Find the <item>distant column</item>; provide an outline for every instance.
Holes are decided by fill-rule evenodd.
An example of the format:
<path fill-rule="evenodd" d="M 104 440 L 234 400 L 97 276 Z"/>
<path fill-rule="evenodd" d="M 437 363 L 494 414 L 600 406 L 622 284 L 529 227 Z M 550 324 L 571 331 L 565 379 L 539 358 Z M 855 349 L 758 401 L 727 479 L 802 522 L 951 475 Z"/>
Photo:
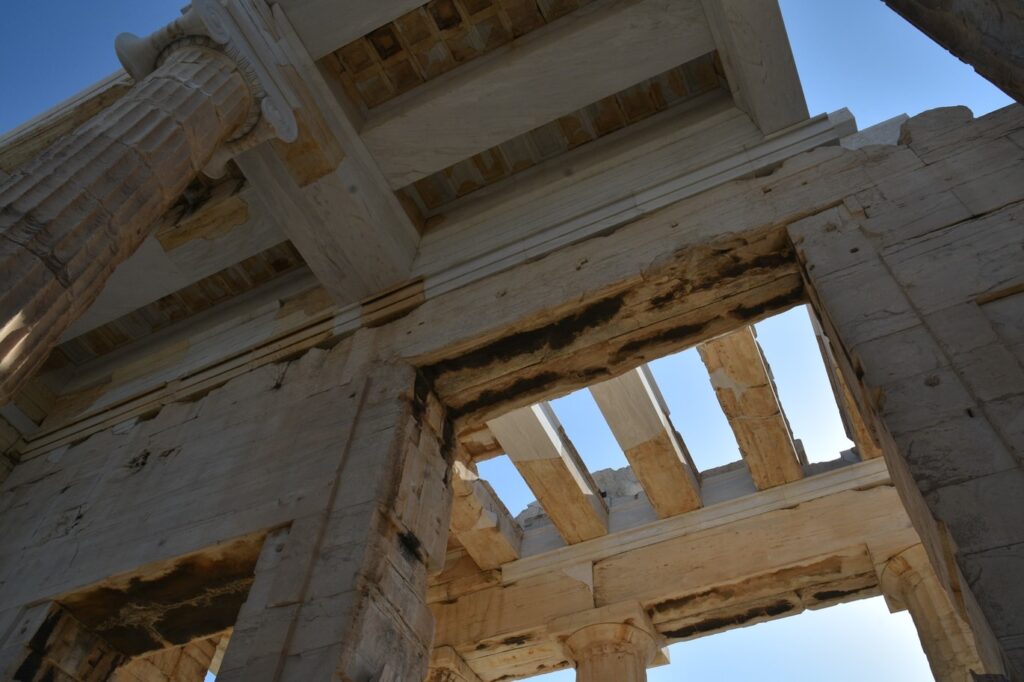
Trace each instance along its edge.
<path fill-rule="evenodd" d="M 577 668 L 577 682 L 643 682 L 647 680 L 646 669 L 653 661 L 657 648 L 655 640 L 648 632 L 631 624 L 621 623 L 616 624 L 602 623 L 587 626 L 573 633 L 566 642 L 575 657 Z"/>
<path fill-rule="evenodd" d="M 957 612 L 935 575 L 922 545 L 915 545 L 889 560 L 881 574 L 881 587 L 890 603 L 905 606 L 911 615 L 936 682 L 970 682 L 973 673 L 995 672 L 986 670 L 980 659 L 970 627 Z"/>

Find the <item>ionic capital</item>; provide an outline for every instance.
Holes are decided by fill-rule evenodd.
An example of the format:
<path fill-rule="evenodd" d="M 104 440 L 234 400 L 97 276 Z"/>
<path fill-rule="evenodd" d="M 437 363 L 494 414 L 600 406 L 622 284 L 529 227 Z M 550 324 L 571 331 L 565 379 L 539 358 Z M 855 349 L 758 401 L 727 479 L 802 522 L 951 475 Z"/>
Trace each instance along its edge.
<path fill-rule="evenodd" d="M 287 81 L 280 69 L 287 61 L 277 47 L 272 10 L 261 0 L 194 0 L 177 19 L 146 37 L 139 37 L 129 33 L 122 33 L 115 39 L 115 50 L 124 68 L 136 81 L 140 81 L 154 71 L 177 49 L 199 45 L 221 52 L 233 61 L 249 86 L 252 103 L 249 117 L 215 154 L 204 172 L 215 177 L 221 175 L 227 160 L 261 142 L 275 138 L 292 143 L 298 136 L 298 126 L 293 110 L 294 97 Z"/>

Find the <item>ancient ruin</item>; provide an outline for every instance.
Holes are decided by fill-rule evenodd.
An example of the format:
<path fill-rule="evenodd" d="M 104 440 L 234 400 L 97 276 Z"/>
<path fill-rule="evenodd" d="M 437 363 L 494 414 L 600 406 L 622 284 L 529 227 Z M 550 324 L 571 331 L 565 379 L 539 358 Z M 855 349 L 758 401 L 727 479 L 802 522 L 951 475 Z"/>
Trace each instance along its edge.
<path fill-rule="evenodd" d="M 775 0 L 196 0 L 152 36 L 121 35 L 114 47 L 125 69 L 0 139 L 0 681 L 199 682 L 210 669 L 219 681 L 492 682 L 574 667 L 581 682 L 640 682 L 669 644 L 873 595 L 910 612 L 937 681 L 1024 680 L 1024 108 L 1024 10 L 1014 0 L 886 1 L 1019 102 L 977 119 L 964 107 L 936 110 L 861 131 L 847 111 L 809 113 Z M 811 464 L 793 437 L 752 324 L 804 304 L 814 319 L 823 360 L 854 450 Z M 698 348 L 744 460 L 706 472 L 695 466 L 646 363 L 687 348 Z M 631 467 L 597 476 L 588 471 L 547 401 L 588 388 Z M 512 461 L 540 503 L 517 521 L 478 470 L 478 463 L 500 455 Z"/>

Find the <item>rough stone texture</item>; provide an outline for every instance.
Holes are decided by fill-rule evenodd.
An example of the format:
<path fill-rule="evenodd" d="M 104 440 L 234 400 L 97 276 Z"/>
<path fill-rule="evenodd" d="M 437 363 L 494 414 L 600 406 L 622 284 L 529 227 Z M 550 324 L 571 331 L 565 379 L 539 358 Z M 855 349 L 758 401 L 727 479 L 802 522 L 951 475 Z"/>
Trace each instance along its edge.
<path fill-rule="evenodd" d="M 66 328 L 94 302 L 114 268 L 134 252 L 152 228 L 210 159 L 217 148 L 239 128 L 253 105 L 248 86 L 233 60 L 210 48 L 190 46 L 172 51 L 164 63 L 123 98 L 6 179 L 0 187 L 0 259 L 3 273 L 0 291 L 0 404 L 8 402 L 21 384 L 39 368 Z"/>
<path fill-rule="evenodd" d="M 269 539 L 259 562 L 253 589 L 241 612 L 217 679 L 222 680 L 422 680 L 427 672 L 434 623 L 425 602 L 427 572 L 443 560 L 450 500 L 440 423 L 430 424 L 426 416 L 431 398 L 413 389 L 414 375 L 409 367 L 388 369 L 372 376 L 342 466 L 324 513 L 296 520 L 289 530 Z"/>
<path fill-rule="evenodd" d="M 185 645 L 164 649 L 148 656 L 136 658 L 118 668 L 110 679 L 110 682 L 203 682 L 216 653 L 220 636 L 197 640 Z"/>
<path fill-rule="evenodd" d="M 861 396 L 885 425 L 899 453 L 885 452 L 891 468 L 907 467 L 918 489 L 904 495 L 920 495 L 949 538 L 966 585 L 958 586 L 954 575 L 947 587 L 972 591 L 1017 675 L 1024 673 L 1024 660 L 1011 644 L 1024 632 L 1024 595 L 1019 578 L 1024 561 L 1024 470 L 1024 368 L 1021 364 L 1019 322 L 1024 316 L 1024 149 L 1016 141 L 1024 124 L 1024 109 L 1015 105 L 974 121 L 964 109 L 933 110 L 904 124 L 900 142 L 919 162 L 846 200 L 842 206 L 789 226 L 816 298 L 845 351 L 847 367 L 859 377 Z M 946 561 L 941 541 L 927 547 L 938 566 Z M 900 147 L 877 147 L 874 153 L 895 153 Z"/>
<path fill-rule="evenodd" d="M 433 623 L 424 602 L 427 572 L 440 566 L 446 545 L 450 497 L 444 412 L 411 367 L 371 363 L 372 337 L 361 334 L 328 350 L 312 350 L 297 359 L 256 369 L 191 402 L 169 404 L 150 419 L 125 423 L 72 446 L 20 464 L 6 482 L 0 497 L 0 616 L 56 594 L 69 602 L 104 585 L 110 602 L 125 600 L 145 608 L 135 589 L 154 576 L 175 572 L 189 552 L 204 552 L 227 539 L 268 533 L 221 670 L 221 680 L 368 678 L 388 668 L 392 679 L 422 679 L 426 672 Z M 196 591 L 218 579 L 215 571 L 192 571 Z"/>
<path fill-rule="evenodd" d="M 936 682 L 971 682 L 972 675 L 986 669 L 980 659 L 974 636 L 965 620 L 957 612 L 932 570 L 923 546 L 916 545 L 889 560 L 880 573 L 880 582 L 884 593 L 891 601 L 905 606 L 913 619 Z"/>
<path fill-rule="evenodd" d="M 57 605 L 44 603 L 23 610 L 18 622 L 0 647 L 0 679 L 21 682 L 105 682 L 126 659 L 101 638 L 91 633 L 73 617 Z"/>
<path fill-rule="evenodd" d="M 1024 42 L 1020 39 L 1024 32 L 1024 7 L 1016 0 L 947 0 L 943 2 L 932 0 L 884 0 L 888 5 L 934 40 L 945 47 L 962 60 L 973 66 L 975 70 L 1019 102 L 1024 103 L 1024 81 L 1021 76 L 1024 71 Z"/>
<path fill-rule="evenodd" d="M 577 677 L 578 682 L 647 682 L 646 669 L 653 660 L 657 647 L 656 641 L 649 632 L 630 624 L 602 623 L 584 627 L 568 637 L 567 646 L 576 661 Z"/>

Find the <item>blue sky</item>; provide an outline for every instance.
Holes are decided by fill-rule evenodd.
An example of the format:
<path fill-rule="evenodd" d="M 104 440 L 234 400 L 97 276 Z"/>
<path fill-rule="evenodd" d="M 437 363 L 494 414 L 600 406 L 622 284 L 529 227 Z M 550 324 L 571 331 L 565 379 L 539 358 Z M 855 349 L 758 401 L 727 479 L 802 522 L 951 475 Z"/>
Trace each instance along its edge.
<path fill-rule="evenodd" d="M 863 128 L 901 113 L 913 114 L 938 106 L 964 104 L 980 115 L 1009 103 L 1010 99 L 891 12 L 880 0 L 780 0 L 812 115 L 848 107 Z M 650 672 L 653 682 L 759 680 L 767 681 L 900 682 L 931 679 L 908 614 L 889 615 L 881 599 L 872 599 L 676 645 L 671 650 L 673 664 Z M 119 68 L 112 47 L 117 32 L 148 33 L 173 17 L 186 0 L 35 0 L 6 3 L 0 32 L 0 132 L 7 131 Z M 759 337 L 775 373 L 782 401 L 797 437 L 802 439 L 811 460 L 831 459 L 850 445 L 843 434 L 803 308 L 758 325 Z M 694 350 L 652 363 L 678 428 L 702 470 L 739 458 L 736 446 Z M 626 464 L 585 391 L 555 401 L 555 409 L 591 470 Z M 512 467 L 497 459 L 483 468 L 515 513 L 530 497 Z M 574 676 L 568 671 L 534 679 L 567 682 Z"/>

